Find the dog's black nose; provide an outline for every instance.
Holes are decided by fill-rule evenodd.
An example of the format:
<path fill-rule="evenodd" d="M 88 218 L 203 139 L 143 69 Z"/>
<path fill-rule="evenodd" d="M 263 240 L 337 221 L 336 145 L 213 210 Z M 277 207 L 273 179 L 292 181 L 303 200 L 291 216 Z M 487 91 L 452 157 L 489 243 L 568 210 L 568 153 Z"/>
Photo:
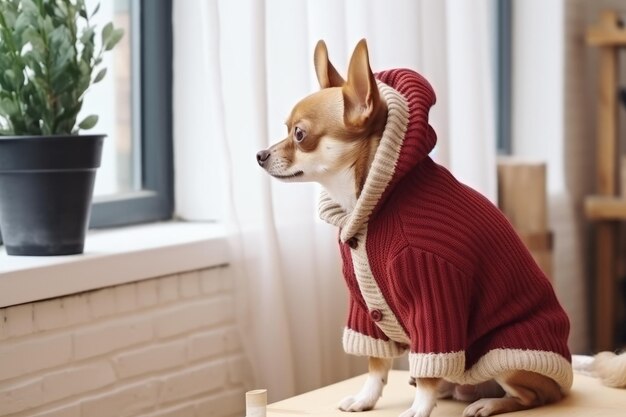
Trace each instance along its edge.
<path fill-rule="evenodd" d="M 257 161 L 260 166 L 263 166 L 265 162 L 266 162 L 270 155 L 270 152 L 266 150 L 261 150 L 263 151 L 259 151 L 256 155 Z"/>

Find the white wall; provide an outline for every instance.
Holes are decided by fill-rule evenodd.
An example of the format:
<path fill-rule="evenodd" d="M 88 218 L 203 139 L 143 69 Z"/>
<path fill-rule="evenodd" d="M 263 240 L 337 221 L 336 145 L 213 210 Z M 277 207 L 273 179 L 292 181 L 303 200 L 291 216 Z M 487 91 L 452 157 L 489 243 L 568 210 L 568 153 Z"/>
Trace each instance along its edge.
<path fill-rule="evenodd" d="M 548 168 L 548 189 L 550 193 L 560 192 L 564 190 L 563 153 L 564 131 L 563 127 L 564 113 L 564 0 L 519 0 L 513 2 L 512 107 L 512 148 L 514 154 L 521 157 L 546 161 Z"/>
<path fill-rule="evenodd" d="M 0 417 L 104 417 L 119 416 L 164 417 L 239 416 L 244 414 L 244 392 L 252 379 L 235 324 L 234 311 L 234 280 L 228 267 L 195 271 L 146 280 L 59 298 L 0 309 Z"/>

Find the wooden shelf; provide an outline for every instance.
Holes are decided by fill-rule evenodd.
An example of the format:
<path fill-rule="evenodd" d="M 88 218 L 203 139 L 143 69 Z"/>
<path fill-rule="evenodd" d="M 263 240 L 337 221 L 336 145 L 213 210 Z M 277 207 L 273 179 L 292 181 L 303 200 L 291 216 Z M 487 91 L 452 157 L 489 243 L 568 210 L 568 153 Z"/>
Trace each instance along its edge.
<path fill-rule="evenodd" d="M 588 44 L 594 46 L 626 46 L 626 30 L 616 30 L 608 31 L 605 29 L 597 28 L 593 27 L 595 28 L 591 28 L 587 31 L 586 38 Z"/>
<path fill-rule="evenodd" d="M 587 29 L 586 40 L 589 45 L 596 46 L 608 46 L 613 47 L 626 46 L 626 32 L 625 21 L 615 12 L 610 11 L 602 14 L 601 18 L 599 23 Z"/>
<path fill-rule="evenodd" d="M 606 196 L 589 196 L 585 198 L 584 208 L 587 219 L 600 221 L 604 220 L 608 221 L 621 220 L 626 220 L 626 198 Z"/>
<path fill-rule="evenodd" d="M 612 350 L 616 348 L 617 277 L 618 261 L 623 255 L 619 252 L 619 224 L 616 220 L 626 220 L 626 199 L 619 195 L 617 178 L 621 175 L 624 179 L 624 166 L 618 166 L 619 143 L 617 129 L 619 68 L 620 62 L 618 54 L 619 50 L 626 47 L 626 30 L 623 19 L 615 11 L 604 11 L 597 23 L 587 29 L 587 44 L 598 47 L 599 77 L 597 99 L 596 174 L 596 194 L 585 199 L 585 213 L 587 218 L 595 222 L 595 274 L 594 278 L 595 290 L 595 323 L 594 327 L 595 337 L 594 350 Z M 626 184 L 622 181 L 622 191 Z"/>

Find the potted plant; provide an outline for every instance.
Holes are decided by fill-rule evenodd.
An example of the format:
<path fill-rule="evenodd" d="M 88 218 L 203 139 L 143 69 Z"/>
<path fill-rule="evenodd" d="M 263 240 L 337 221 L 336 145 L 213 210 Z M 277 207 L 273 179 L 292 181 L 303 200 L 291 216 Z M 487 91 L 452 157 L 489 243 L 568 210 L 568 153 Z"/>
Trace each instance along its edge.
<path fill-rule="evenodd" d="M 96 170 L 100 164 L 104 135 L 83 135 L 78 132 L 93 128 L 99 118 L 92 114 L 77 122 L 87 88 L 103 79 L 107 71 L 102 65 L 103 54 L 113 48 L 123 35 L 123 31 L 108 23 L 98 35 L 90 20 L 100 7 L 88 13 L 84 0 L 1 0 L 0 5 L 0 225 L 7 253 L 13 255 L 58 255 L 82 253 L 89 216 Z"/>

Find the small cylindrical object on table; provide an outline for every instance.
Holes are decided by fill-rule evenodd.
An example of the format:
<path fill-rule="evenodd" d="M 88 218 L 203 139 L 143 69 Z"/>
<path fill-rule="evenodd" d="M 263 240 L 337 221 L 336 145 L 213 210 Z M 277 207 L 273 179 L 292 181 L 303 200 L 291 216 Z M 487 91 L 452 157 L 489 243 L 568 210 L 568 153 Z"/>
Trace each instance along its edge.
<path fill-rule="evenodd" d="M 259 389 L 246 392 L 246 417 L 266 417 L 267 399 L 267 389 Z"/>

